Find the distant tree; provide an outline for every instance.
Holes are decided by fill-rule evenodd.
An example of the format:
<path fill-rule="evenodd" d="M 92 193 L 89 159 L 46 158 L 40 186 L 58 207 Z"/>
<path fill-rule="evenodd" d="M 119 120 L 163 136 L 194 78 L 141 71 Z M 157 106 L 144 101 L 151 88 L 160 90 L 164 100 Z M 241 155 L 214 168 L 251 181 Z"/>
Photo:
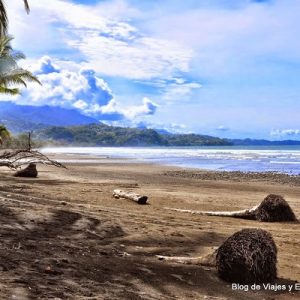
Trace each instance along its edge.
<path fill-rule="evenodd" d="M 18 85 L 16 86 L 22 85 L 27 87 L 27 82 L 36 82 L 41 84 L 39 80 L 29 71 L 19 67 L 18 65 L 18 61 L 25 58 L 25 56 L 23 53 L 14 51 L 11 46 L 11 40 L 14 38 L 10 36 L 1 36 L 0 39 L 0 93 L 3 93 L 12 95 L 16 95 L 20 94 L 19 88 L 10 86 L 14 85 Z"/>
<path fill-rule="evenodd" d="M 10 140 L 10 134 L 8 130 L 4 125 L 0 125 L 0 145 L 2 145 L 4 141 L 8 140 L 9 138 Z"/>
<path fill-rule="evenodd" d="M 8 26 L 8 19 L 6 7 L 5 2 L 2 0 L 0 0 L 0 36 L 6 35 L 7 34 Z M 26 12 L 29 13 L 29 9 L 30 11 L 28 0 L 23 0 Z"/>

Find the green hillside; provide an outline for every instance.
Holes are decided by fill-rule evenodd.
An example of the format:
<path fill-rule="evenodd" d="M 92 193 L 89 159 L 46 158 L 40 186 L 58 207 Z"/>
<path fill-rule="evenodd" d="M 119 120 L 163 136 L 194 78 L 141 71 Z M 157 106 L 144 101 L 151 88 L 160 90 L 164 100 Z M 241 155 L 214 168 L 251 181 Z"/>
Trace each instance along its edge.
<path fill-rule="evenodd" d="M 35 138 L 41 140 L 46 140 L 50 142 L 59 143 L 63 145 L 94 146 L 201 146 L 228 145 L 232 144 L 223 139 L 208 136 L 193 134 L 161 134 L 156 131 L 157 130 L 149 129 L 127 128 L 110 126 L 102 124 L 89 124 L 91 125 L 73 126 L 64 127 L 56 126 L 52 126 L 41 130 L 35 131 Z"/>

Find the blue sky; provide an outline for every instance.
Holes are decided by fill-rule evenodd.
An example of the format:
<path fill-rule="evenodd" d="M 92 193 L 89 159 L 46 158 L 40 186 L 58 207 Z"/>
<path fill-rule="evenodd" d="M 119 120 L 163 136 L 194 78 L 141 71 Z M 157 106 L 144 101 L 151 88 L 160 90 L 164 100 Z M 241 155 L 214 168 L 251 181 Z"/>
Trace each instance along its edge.
<path fill-rule="evenodd" d="M 78 109 L 85 114 L 93 116 L 107 123 L 128 126 L 144 125 L 149 127 L 162 128 L 176 132 L 193 132 L 235 138 L 244 137 L 278 139 L 300 139 L 300 122 L 298 117 L 300 109 L 300 41 L 298 37 L 300 26 L 300 0 L 238 0 L 89 0 L 85 1 L 41 0 L 31 0 L 31 15 L 26 15 L 19 0 L 11 0 L 8 4 L 10 19 L 10 32 L 15 36 L 14 47 L 23 51 L 28 58 L 24 64 L 38 75 L 43 83 L 43 87 L 32 85 L 21 96 L 11 100 L 24 104 L 42 105 L 46 104 Z"/>

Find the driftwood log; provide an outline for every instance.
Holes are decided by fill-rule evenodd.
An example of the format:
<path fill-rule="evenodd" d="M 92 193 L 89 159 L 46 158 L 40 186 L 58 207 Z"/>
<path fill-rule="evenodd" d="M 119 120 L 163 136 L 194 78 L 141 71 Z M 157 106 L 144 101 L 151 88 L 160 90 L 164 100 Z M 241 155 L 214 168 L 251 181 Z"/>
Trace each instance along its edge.
<path fill-rule="evenodd" d="M 241 210 L 237 211 L 230 211 L 226 212 L 222 211 L 202 211 L 183 209 L 175 209 L 177 208 L 164 207 L 164 209 L 169 210 L 181 212 L 186 213 L 201 215 L 213 216 L 228 217 L 240 218 L 249 219 L 255 219 L 255 215 L 254 213 L 258 207 L 259 205 L 256 206 L 250 209 Z"/>
<path fill-rule="evenodd" d="M 137 194 L 133 192 L 128 192 L 116 189 L 113 192 L 113 197 L 117 199 L 121 198 L 125 198 L 136 202 L 139 204 L 146 204 L 148 197 Z"/>
<path fill-rule="evenodd" d="M 221 211 L 212 212 L 214 211 L 202 211 L 182 209 L 178 209 L 174 208 L 164 207 L 164 209 L 193 214 L 212 216 L 229 217 L 256 220 L 264 222 L 291 222 L 298 221 L 294 213 L 289 205 L 285 199 L 281 195 L 270 194 L 258 205 L 254 206 L 253 208 L 237 211 L 219 212 Z"/>
<path fill-rule="evenodd" d="M 271 234 L 264 230 L 250 228 L 252 229 L 244 229 L 235 233 L 231 236 L 218 248 L 210 254 L 204 256 L 194 257 L 175 257 L 155 255 L 160 260 L 162 260 L 186 264 L 193 264 L 212 267 L 216 267 L 219 277 L 228 282 L 252 284 L 250 283 L 273 282 L 277 275 L 276 267 L 277 261 L 277 248 Z"/>
<path fill-rule="evenodd" d="M 156 257 L 160 260 L 168 261 L 185 264 L 189 264 L 205 266 L 214 267 L 216 266 L 216 258 L 217 250 L 213 251 L 212 252 L 212 253 L 205 255 L 195 257 L 177 256 L 170 256 L 156 255 Z"/>

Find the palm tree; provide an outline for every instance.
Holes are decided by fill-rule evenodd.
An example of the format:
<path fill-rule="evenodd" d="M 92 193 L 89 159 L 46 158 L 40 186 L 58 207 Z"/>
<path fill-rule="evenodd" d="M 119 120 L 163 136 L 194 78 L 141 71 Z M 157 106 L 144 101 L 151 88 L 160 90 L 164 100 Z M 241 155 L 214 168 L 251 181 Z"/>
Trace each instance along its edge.
<path fill-rule="evenodd" d="M 0 0 L 0 34 L 1 36 L 6 34 L 7 33 L 8 25 L 8 18 L 5 4 L 3 0 Z M 28 0 L 23 0 L 26 12 L 29 13 L 30 10 Z"/>
<path fill-rule="evenodd" d="M 3 143 L 3 141 L 10 139 L 10 134 L 8 130 L 4 125 L 0 125 L 0 145 L 4 144 Z"/>
<path fill-rule="evenodd" d="M 0 39 L 0 93 L 4 93 L 14 95 L 20 94 L 19 88 L 15 87 L 11 87 L 11 85 L 18 85 L 16 86 L 22 85 L 27 87 L 27 82 L 36 82 L 41 84 L 39 80 L 29 71 L 19 67 L 18 65 L 18 61 L 25 58 L 24 54 L 13 50 L 10 43 L 13 37 L 9 36 L 1 36 Z"/>

